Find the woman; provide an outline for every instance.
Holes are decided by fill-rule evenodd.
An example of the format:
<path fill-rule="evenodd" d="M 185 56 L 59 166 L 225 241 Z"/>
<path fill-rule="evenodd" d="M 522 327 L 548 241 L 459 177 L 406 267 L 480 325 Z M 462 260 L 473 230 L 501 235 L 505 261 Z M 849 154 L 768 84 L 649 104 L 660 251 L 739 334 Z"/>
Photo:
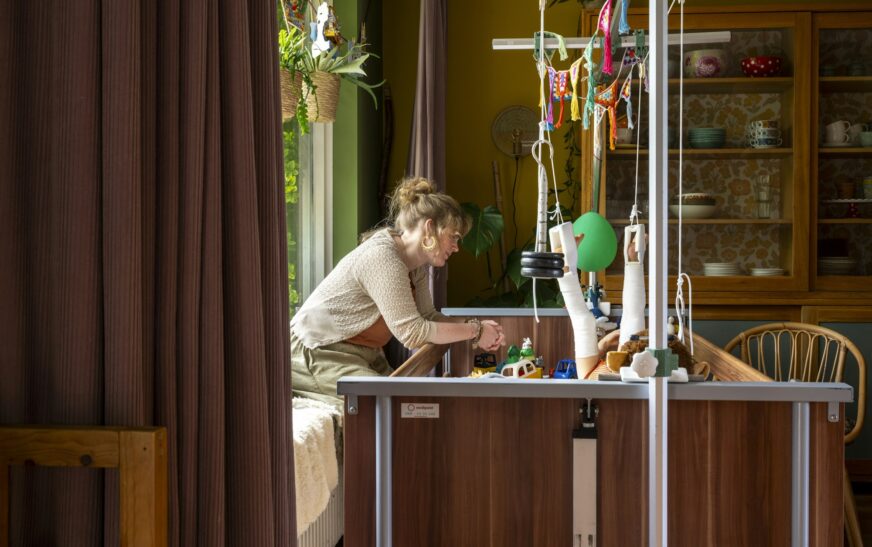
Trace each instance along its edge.
<path fill-rule="evenodd" d="M 343 376 L 358 375 L 388 375 L 391 370 L 381 349 L 394 336 L 407 348 L 417 348 L 427 343 L 446 344 L 469 339 L 486 351 L 493 351 L 505 344 L 502 329 L 495 321 L 462 320 L 449 318 L 436 311 L 428 287 L 428 266 L 443 267 L 450 256 L 459 250 L 459 241 L 470 229 L 470 220 L 453 198 L 437 191 L 429 179 L 411 178 L 400 182 L 390 199 L 389 227 L 372 232 L 356 249 L 344 257 L 316 289 L 293 318 L 291 340 L 294 395 L 314 398 L 341 406 L 343 401 L 336 393 L 337 380 Z"/>

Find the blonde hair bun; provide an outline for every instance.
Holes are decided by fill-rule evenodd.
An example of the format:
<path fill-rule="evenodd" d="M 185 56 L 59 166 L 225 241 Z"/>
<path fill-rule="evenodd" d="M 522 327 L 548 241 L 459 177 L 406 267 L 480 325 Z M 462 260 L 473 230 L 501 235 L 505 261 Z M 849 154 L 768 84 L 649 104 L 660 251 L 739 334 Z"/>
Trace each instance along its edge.
<path fill-rule="evenodd" d="M 451 227 L 464 235 L 468 232 L 471 225 L 471 220 L 458 203 L 451 197 L 439 191 L 433 181 L 422 177 L 411 177 L 402 180 L 397 185 L 391 197 L 389 205 L 389 223 L 401 232 L 411 229 L 423 220 L 432 219 L 436 225 L 438 231 Z"/>
<path fill-rule="evenodd" d="M 434 184 L 430 180 L 421 177 L 405 178 L 397 184 L 394 195 L 393 201 L 399 209 L 403 209 L 415 203 L 420 196 L 433 194 L 437 191 Z"/>

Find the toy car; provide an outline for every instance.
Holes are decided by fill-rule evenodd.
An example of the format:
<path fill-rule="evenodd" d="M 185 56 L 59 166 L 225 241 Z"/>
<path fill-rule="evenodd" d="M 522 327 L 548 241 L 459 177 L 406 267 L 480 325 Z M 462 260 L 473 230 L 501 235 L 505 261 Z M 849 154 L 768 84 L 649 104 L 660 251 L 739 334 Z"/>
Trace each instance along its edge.
<path fill-rule="evenodd" d="M 518 361 L 519 362 L 504 365 L 501 371 L 502 376 L 512 378 L 532 379 L 537 378 L 542 378 L 542 373 L 541 369 L 537 368 L 534 363 L 525 359 Z"/>
<path fill-rule="evenodd" d="M 497 367 L 496 356 L 491 353 L 480 353 L 482 354 L 475 355 L 473 372 L 480 375 L 490 372 L 496 372 Z"/>
<path fill-rule="evenodd" d="M 571 359 L 563 359 L 558 362 L 556 367 L 550 376 L 555 379 L 577 379 L 577 370 L 575 361 Z"/>

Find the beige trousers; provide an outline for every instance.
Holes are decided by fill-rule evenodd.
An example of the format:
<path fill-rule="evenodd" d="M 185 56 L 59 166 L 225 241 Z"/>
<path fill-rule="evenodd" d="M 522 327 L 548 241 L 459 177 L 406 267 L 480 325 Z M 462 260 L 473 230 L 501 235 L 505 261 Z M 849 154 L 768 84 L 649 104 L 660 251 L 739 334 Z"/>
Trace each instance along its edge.
<path fill-rule="evenodd" d="M 313 349 L 308 348 L 291 332 L 292 386 L 293 395 L 310 398 L 333 404 L 343 411 L 343 397 L 337 394 L 337 380 L 344 376 L 387 376 L 393 371 L 384 356 L 382 350 L 343 342 L 336 343 Z"/>

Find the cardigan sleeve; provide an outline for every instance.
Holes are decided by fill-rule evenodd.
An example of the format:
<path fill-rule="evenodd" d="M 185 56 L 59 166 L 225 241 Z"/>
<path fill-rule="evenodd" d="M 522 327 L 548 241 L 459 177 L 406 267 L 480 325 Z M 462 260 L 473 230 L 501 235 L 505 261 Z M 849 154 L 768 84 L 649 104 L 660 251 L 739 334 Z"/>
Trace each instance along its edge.
<path fill-rule="evenodd" d="M 429 340 L 433 326 L 432 322 L 426 319 L 419 310 L 412 292 L 407 268 L 398 255 L 390 247 L 381 245 L 373 248 L 371 252 L 357 260 L 354 266 L 354 276 L 361 287 L 369 296 L 375 304 L 393 335 L 407 348 L 418 348 Z"/>

